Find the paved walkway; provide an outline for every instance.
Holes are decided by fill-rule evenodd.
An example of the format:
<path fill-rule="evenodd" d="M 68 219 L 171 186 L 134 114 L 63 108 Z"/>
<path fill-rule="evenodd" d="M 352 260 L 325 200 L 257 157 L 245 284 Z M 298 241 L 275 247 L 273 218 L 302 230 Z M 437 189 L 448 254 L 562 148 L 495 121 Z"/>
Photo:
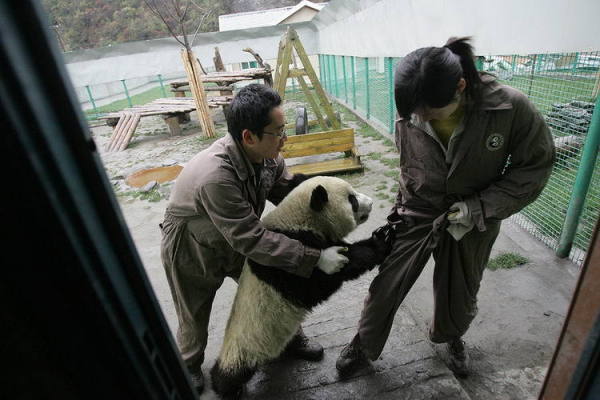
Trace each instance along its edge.
<path fill-rule="evenodd" d="M 354 335 L 365 295 L 375 271 L 348 283 L 326 303 L 315 309 L 304 325 L 306 333 L 320 342 L 325 348 L 325 360 L 316 363 L 288 360 L 276 361 L 260 370 L 248 384 L 247 399 L 521 399 L 536 398 L 567 310 L 578 270 L 568 261 L 556 259 L 549 249 L 509 222 L 505 222 L 493 254 L 503 251 L 517 252 L 529 258 L 532 263 L 514 270 L 486 271 L 480 292 L 479 314 L 465 337 L 473 360 L 474 375 L 464 380 L 457 380 L 445 365 L 443 347 L 431 344 L 427 338 L 427 321 L 431 318 L 432 302 L 431 286 L 433 266 L 430 262 L 397 314 L 391 335 L 382 355 L 371 368 L 345 381 L 340 381 L 335 370 L 335 361 L 341 349 Z M 148 203 L 141 207 L 139 201 L 121 202 L 122 209 L 168 323 L 174 333 L 177 323 L 167 283 L 159 258 L 160 235 L 156 225 L 161 221 L 166 202 Z M 219 351 L 228 314 L 236 289 L 235 282 L 227 279 L 214 302 L 205 367 L 207 373 Z M 362 238 L 375 227 L 386 210 L 375 208 L 371 219 L 356 231 L 352 238 Z M 217 398 L 209 388 L 201 399 Z"/>

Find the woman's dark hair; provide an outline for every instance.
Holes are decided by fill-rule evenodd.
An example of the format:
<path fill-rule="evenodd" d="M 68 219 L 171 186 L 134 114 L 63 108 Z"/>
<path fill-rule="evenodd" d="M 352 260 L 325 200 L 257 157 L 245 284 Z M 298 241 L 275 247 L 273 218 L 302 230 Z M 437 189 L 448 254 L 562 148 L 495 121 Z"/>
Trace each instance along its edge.
<path fill-rule="evenodd" d="M 411 52 L 398 62 L 395 73 L 395 98 L 397 110 L 401 117 L 408 118 L 418 108 L 425 106 L 432 108 L 438 108 L 443 107 L 451 103 L 455 96 L 457 85 L 460 79 L 464 78 L 467 84 L 465 89 L 467 97 L 478 103 L 481 81 L 473 59 L 473 48 L 469 43 L 470 37 L 462 38 L 450 38 L 443 47 L 426 47 Z"/>
<path fill-rule="evenodd" d="M 241 89 L 234 98 L 225 114 L 229 133 L 238 141 L 242 141 L 242 131 L 247 128 L 261 139 L 263 135 L 263 129 L 271 123 L 270 111 L 281 104 L 281 99 L 278 93 L 271 88 L 261 84 L 250 84 Z"/>

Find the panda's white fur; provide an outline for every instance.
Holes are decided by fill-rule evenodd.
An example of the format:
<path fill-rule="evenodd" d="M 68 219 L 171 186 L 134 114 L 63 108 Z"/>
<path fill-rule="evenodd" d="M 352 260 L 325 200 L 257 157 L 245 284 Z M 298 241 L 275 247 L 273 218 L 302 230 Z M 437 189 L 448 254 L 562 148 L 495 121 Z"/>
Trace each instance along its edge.
<path fill-rule="evenodd" d="M 225 371 L 236 370 L 245 367 L 255 367 L 279 356 L 286 344 L 291 340 L 307 313 L 305 309 L 294 305 L 282 297 L 276 290 L 266 283 L 258 279 L 251 271 L 249 266 L 245 265 L 239 280 L 239 285 L 227 326 L 223 345 L 219 358 L 220 367 Z"/>
<path fill-rule="evenodd" d="M 363 222 L 362 217 L 368 217 L 371 207 L 371 200 L 362 194 L 355 191 L 350 184 L 340 178 L 319 176 L 304 182 L 293 190 L 275 209 L 263 218 L 263 223 L 268 229 L 291 230 L 289 231 L 306 230 L 321 234 L 325 237 L 335 240 L 341 240 L 356 228 L 358 222 Z M 313 190 L 320 185 L 325 188 L 329 199 L 327 207 L 320 212 L 314 212 L 308 207 Z M 359 204 L 358 214 L 353 211 L 348 199 L 349 194 L 353 194 L 357 197 Z"/>
<path fill-rule="evenodd" d="M 223 344 L 216 367 L 225 373 L 235 374 L 244 369 L 254 368 L 279 356 L 297 331 L 309 311 L 288 301 L 270 285 L 258 279 L 246 262 L 239 280 L 237 291 L 227 325 Z M 371 199 L 355 191 L 350 184 L 341 179 L 333 177 L 316 177 L 305 181 L 288 194 L 278 206 L 263 218 L 264 227 L 281 231 L 309 231 L 329 240 L 340 241 L 356 228 L 357 224 L 365 221 L 370 213 L 372 203 Z M 328 200 L 323 210 L 316 212 L 310 208 L 311 196 L 315 188 L 320 185 L 326 189 Z M 352 194 L 358 199 L 358 210 L 353 210 L 348 198 Z"/>

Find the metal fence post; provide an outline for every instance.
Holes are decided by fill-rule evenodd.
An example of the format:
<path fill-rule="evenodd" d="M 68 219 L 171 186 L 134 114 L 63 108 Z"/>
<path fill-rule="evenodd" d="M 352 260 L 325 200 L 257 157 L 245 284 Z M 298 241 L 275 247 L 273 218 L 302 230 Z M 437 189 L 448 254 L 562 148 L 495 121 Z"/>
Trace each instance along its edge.
<path fill-rule="evenodd" d="M 355 56 L 351 56 L 351 67 L 352 83 L 352 87 L 353 109 L 356 109 L 356 84 L 355 63 Z"/>
<path fill-rule="evenodd" d="M 330 82 L 329 63 L 329 55 L 325 55 L 325 71 L 326 83 L 325 90 L 326 88 L 327 92 L 330 92 L 330 88 L 331 84 Z"/>
<path fill-rule="evenodd" d="M 125 81 L 125 79 L 121 79 L 122 84 L 124 88 L 124 89 L 127 99 L 130 108 L 131 107 L 133 106 L 132 103 L 127 87 Z"/>
<path fill-rule="evenodd" d="M 587 137 L 584 146 L 580 164 L 577 173 L 573 190 L 567 211 L 565 222 L 560 236 L 559 245 L 556 253 L 558 257 L 563 258 L 569 256 L 582 212 L 593 173 L 600 143 L 600 97 L 598 97 L 595 106 Z"/>
<path fill-rule="evenodd" d="M 348 104 L 348 96 L 347 85 L 346 66 L 346 56 L 342 56 L 342 67 L 343 77 L 344 89 L 344 93 L 345 103 Z"/>
<path fill-rule="evenodd" d="M 395 110 L 394 103 L 394 94 L 393 71 L 393 61 L 392 57 L 386 57 L 387 80 L 387 84 L 389 92 L 389 130 L 392 134 L 394 131 Z"/>
<path fill-rule="evenodd" d="M 323 55 L 321 54 L 320 53 L 318 57 L 319 63 L 319 73 L 320 81 L 323 85 L 324 84 L 323 73 L 323 63 L 322 58 L 323 60 Z"/>
<path fill-rule="evenodd" d="M 329 85 L 328 66 L 328 55 L 324 55 L 323 57 L 323 61 L 324 71 L 323 70 L 325 82 L 324 85 L 324 90 L 327 91 L 328 91 Z"/>
<path fill-rule="evenodd" d="M 511 63 L 512 69 L 512 73 L 514 74 L 516 67 L 516 55 L 512 55 Z"/>
<path fill-rule="evenodd" d="M 577 73 L 576 72 L 579 60 L 579 52 L 576 52 L 575 55 L 571 72 L 573 74 Z"/>
<path fill-rule="evenodd" d="M 476 56 L 475 58 L 475 62 L 477 71 L 483 71 L 484 63 L 483 64 L 484 58 L 483 56 Z"/>
<path fill-rule="evenodd" d="M 95 114 L 96 114 L 96 119 L 98 116 L 98 111 L 93 97 L 90 89 L 89 85 L 86 85 L 85 87 L 87 91 L 88 97 L 91 103 Z"/>
<path fill-rule="evenodd" d="M 334 92 L 335 97 L 338 98 L 339 98 L 338 80 L 337 71 L 337 56 L 334 55 L 333 58 L 333 73 L 335 81 Z"/>
<path fill-rule="evenodd" d="M 163 97 L 167 97 L 167 96 L 163 81 L 162 76 L 163 75 L 159 74 L 157 76 L 160 83 L 161 88 L 161 92 L 163 96 Z"/>
<path fill-rule="evenodd" d="M 366 113 L 367 119 L 370 119 L 370 94 L 369 85 L 370 87 L 369 80 L 369 61 L 367 56 L 365 59 L 365 77 L 366 97 Z"/>

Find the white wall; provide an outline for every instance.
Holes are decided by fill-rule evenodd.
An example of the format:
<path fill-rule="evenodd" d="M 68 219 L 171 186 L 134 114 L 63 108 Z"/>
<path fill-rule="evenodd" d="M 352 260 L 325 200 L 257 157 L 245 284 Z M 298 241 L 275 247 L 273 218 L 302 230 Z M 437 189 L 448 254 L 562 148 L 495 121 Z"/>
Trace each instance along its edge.
<path fill-rule="evenodd" d="M 332 0 L 313 20 L 292 25 L 298 32 L 308 54 L 331 54 L 369 57 L 402 56 L 419 47 L 443 44 L 449 36 L 473 35 L 477 55 L 519 54 L 600 50 L 600 0 Z M 171 38 L 128 43 L 104 48 L 67 53 L 65 57 L 69 73 L 76 87 L 139 77 L 165 75 L 178 71 L 184 74 L 180 56 L 181 46 Z M 193 50 L 205 67 L 213 66 L 214 47 L 218 46 L 225 64 L 254 60 L 252 56 L 240 50 L 250 46 L 265 59 L 276 59 L 279 41 L 287 26 L 280 25 L 241 30 L 199 34 Z"/>
<path fill-rule="evenodd" d="M 183 47 L 171 38 L 126 43 L 99 49 L 86 50 L 64 54 L 69 74 L 75 87 L 110 82 L 139 77 L 165 75 L 178 71 L 185 75 L 180 53 Z M 261 55 L 263 59 L 276 59 L 279 41 L 288 26 L 273 26 L 234 31 L 218 32 L 199 34 L 193 48 L 194 52 L 205 68 L 213 66 L 214 47 L 218 46 L 224 64 L 236 63 L 255 60 L 253 56 L 241 50 L 248 46 Z M 318 54 L 317 33 L 315 27 L 308 22 L 290 25 L 295 28 L 308 54 Z"/>
<path fill-rule="evenodd" d="M 504 0 L 500 1 L 478 0 L 332 0 L 323 12 L 313 20 L 319 28 L 319 38 L 320 52 L 324 54 L 349 55 L 368 57 L 373 56 L 402 56 L 417 48 L 428 46 L 442 46 L 450 36 L 473 36 L 476 53 L 481 55 L 498 54 L 519 54 L 600 50 L 600 0 Z M 339 19 L 330 23 L 331 17 Z M 341 19 L 335 15 L 346 15 Z"/>

